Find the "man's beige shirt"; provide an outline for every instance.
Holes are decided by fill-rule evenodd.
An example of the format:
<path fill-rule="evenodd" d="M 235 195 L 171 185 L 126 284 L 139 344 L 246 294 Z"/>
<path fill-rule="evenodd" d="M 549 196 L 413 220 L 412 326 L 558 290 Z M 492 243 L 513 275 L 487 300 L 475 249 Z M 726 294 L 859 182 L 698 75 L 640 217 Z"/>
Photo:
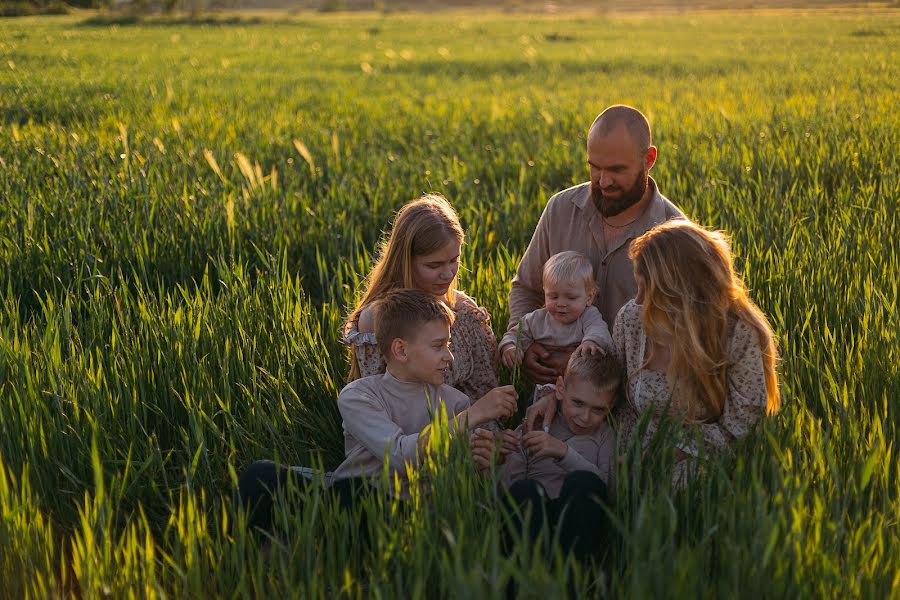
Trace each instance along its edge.
<path fill-rule="evenodd" d="M 606 322 L 612 327 L 619 310 L 627 301 L 636 296 L 637 288 L 628 251 L 631 241 L 661 223 L 673 218 L 685 218 L 683 213 L 658 191 L 655 181 L 651 177 L 649 181 L 653 196 L 643 214 L 623 229 L 623 234 L 615 246 L 607 248 L 604 234 L 602 217 L 592 202 L 589 181 L 556 193 L 547 204 L 514 278 L 509 296 L 510 319 L 507 331 L 514 331 L 519 319 L 543 305 L 542 270 L 545 262 L 554 254 L 564 251 L 578 251 L 587 256 L 593 265 L 598 288 L 595 304 Z"/>

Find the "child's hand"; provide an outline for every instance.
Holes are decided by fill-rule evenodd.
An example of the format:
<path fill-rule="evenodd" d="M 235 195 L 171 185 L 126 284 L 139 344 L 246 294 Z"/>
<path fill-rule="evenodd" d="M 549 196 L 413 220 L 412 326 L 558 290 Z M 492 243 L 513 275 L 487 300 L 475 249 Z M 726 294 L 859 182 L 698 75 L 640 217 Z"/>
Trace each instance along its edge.
<path fill-rule="evenodd" d="M 532 431 L 525 434 L 522 441 L 523 445 L 530 455 L 537 458 L 544 457 L 551 457 L 558 460 L 564 457 L 568 449 L 567 444 L 560 440 L 543 431 Z"/>
<path fill-rule="evenodd" d="M 501 444 L 501 449 L 500 447 L 501 454 L 504 458 L 508 455 L 519 450 L 520 442 L 520 435 L 517 431 L 506 429 L 499 433 Z"/>
<path fill-rule="evenodd" d="M 508 368 L 512 368 L 516 365 L 522 363 L 522 356 L 520 352 L 517 352 L 516 347 L 512 345 L 507 345 L 502 352 L 502 363 Z"/>
<path fill-rule="evenodd" d="M 490 431 L 480 428 L 476 428 L 471 432 L 469 440 L 470 450 L 477 468 L 481 471 L 486 471 L 490 468 L 492 459 L 495 455 L 496 445 L 494 434 Z M 504 454 L 499 455 L 499 461 L 503 462 Z"/>
<path fill-rule="evenodd" d="M 606 350 L 594 342 L 589 340 L 584 340 L 574 352 L 574 356 L 592 355 L 597 354 L 602 355 L 606 355 Z"/>
<path fill-rule="evenodd" d="M 510 416 L 517 411 L 517 392 L 513 386 L 508 385 L 494 388 L 465 411 L 470 426 L 482 424 L 494 420 Z"/>

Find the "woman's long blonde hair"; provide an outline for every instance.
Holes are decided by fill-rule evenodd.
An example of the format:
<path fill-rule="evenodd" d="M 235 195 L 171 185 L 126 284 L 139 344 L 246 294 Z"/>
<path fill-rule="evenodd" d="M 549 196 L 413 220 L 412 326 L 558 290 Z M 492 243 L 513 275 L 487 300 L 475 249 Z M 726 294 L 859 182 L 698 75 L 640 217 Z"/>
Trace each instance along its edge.
<path fill-rule="evenodd" d="M 730 321 L 735 318 L 744 321 L 756 332 L 762 353 L 767 400 L 767 414 L 779 411 L 780 399 L 776 368 L 778 357 L 772 330 L 767 318 L 749 297 L 741 278 L 735 273 L 728 239 L 722 232 L 710 231 L 689 221 L 671 220 L 654 228 L 634 241 L 629 251 L 637 274 L 643 281 L 642 322 L 649 338 L 671 339 L 671 357 L 668 376 L 675 384 L 675 396 L 691 420 L 716 421 L 722 413 L 727 391 L 726 373 L 729 363 L 726 347 Z"/>
<path fill-rule="evenodd" d="M 413 258 L 430 254 L 439 250 L 452 241 L 463 243 L 464 233 L 457 214 L 445 197 L 436 193 L 430 193 L 406 204 L 397 212 L 389 235 L 380 244 L 378 256 L 373 268 L 366 279 L 364 292 L 345 323 L 345 333 L 357 322 L 362 311 L 371 303 L 388 291 L 398 288 L 413 288 Z M 360 377 L 355 345 L 350 344 L 350 371 L 347 381 L 352 381 Z M 453 278 L 444 301 L 452 308 L 455 304 L 457 279 Z"/>

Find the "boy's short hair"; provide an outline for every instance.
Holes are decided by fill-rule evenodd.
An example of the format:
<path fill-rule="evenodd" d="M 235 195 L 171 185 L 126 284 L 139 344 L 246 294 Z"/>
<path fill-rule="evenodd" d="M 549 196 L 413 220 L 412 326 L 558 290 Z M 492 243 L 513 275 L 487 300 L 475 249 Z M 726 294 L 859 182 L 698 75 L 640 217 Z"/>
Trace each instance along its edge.
<path fill-rule="evenodd" d="M 426 292 L 416 289 L 395 289 L 384 294 L 377 302 L 375 307 L 374 330 L 378 347 L 386 359 L 390 358 L 391 346 L 394 339 L 410 339 L 424 324 L 436 320 L 440 320 L 449 326 L 453 323 L 455 315 L 447 305 Z"/>
<path fill-rule="evenodd" d="M 593 267 L 588 257 L 577 251 L 565 251 L 552 255 L 543 266 L 542 279 L 545 286 L 550 282 L 574 282 L 583 283 L 588 293 L 596 293 L 596 284 Z"/>
<path fill-rule="evenodd" d="M 580 355 L 571 357 L 567 365 L 564 378 L 567 383 L 571 378 L 576 378 L 590 383 L 599 389 L 619 388 L 623 381 L 623 371 L 616 358 L 611 352 L 607 351 L 605 354 L 595 353 L 584 353 Z"/>

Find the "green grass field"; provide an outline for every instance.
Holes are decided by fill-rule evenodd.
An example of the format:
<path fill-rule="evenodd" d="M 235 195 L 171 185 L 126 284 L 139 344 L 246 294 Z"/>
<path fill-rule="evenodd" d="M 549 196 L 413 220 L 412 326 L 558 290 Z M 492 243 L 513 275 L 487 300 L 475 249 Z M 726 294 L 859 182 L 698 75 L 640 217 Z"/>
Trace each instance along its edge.
<path fill-rule="evenodd" d="M 900 219 L 898 54 L 900 12 L 701 14 L 555 17 L 479 13 L 303 16 L 271 21 L 102 23 L 75 16 L 0 21 L 0 569 L 0 596 L 167 597 L 492 597 L 514 579 L 524 597 L 552 597 L 569 591 L 632 597 L 884 597 L 900 595 L 900 463 L 898 459 Z M 399 205 L 427 191 L 442 191 L 458 209 L 467 232 L 461 287 L 490 310 L 498 336 L 506 322 L 508 283 L 549 194 L 586 178 L 585 133 L 596 112 L 616 101 L 634 104 L 650 116 L 660 157 L 653 173 L 662 190 L 697 221 L 730 232 L 741 272 L 780 338 L 784 409 L 698 485 L 672 496 L 660 457 L 623 464 L 611 552 L 595 570 L 543 556 L 522 543 L 511 558 L 499 553 L 500 508 L 490 483 L 476 477 L 459 446 L 438 453 L 429 467 L 433 493 L 404 508 L 387 505 L 388 526 L 375 527 L 369 551 L 349 538 L 348 524 L 320 494 L 307 494 L 304 511 L 283 515 L 286 533 L 266 556 L 243 532 L 230 496 L 237 472 L 258 457 L 334 467 L 343 455 L 336 399 L 347 369 L 337 332 L 385 226 Z"/>

